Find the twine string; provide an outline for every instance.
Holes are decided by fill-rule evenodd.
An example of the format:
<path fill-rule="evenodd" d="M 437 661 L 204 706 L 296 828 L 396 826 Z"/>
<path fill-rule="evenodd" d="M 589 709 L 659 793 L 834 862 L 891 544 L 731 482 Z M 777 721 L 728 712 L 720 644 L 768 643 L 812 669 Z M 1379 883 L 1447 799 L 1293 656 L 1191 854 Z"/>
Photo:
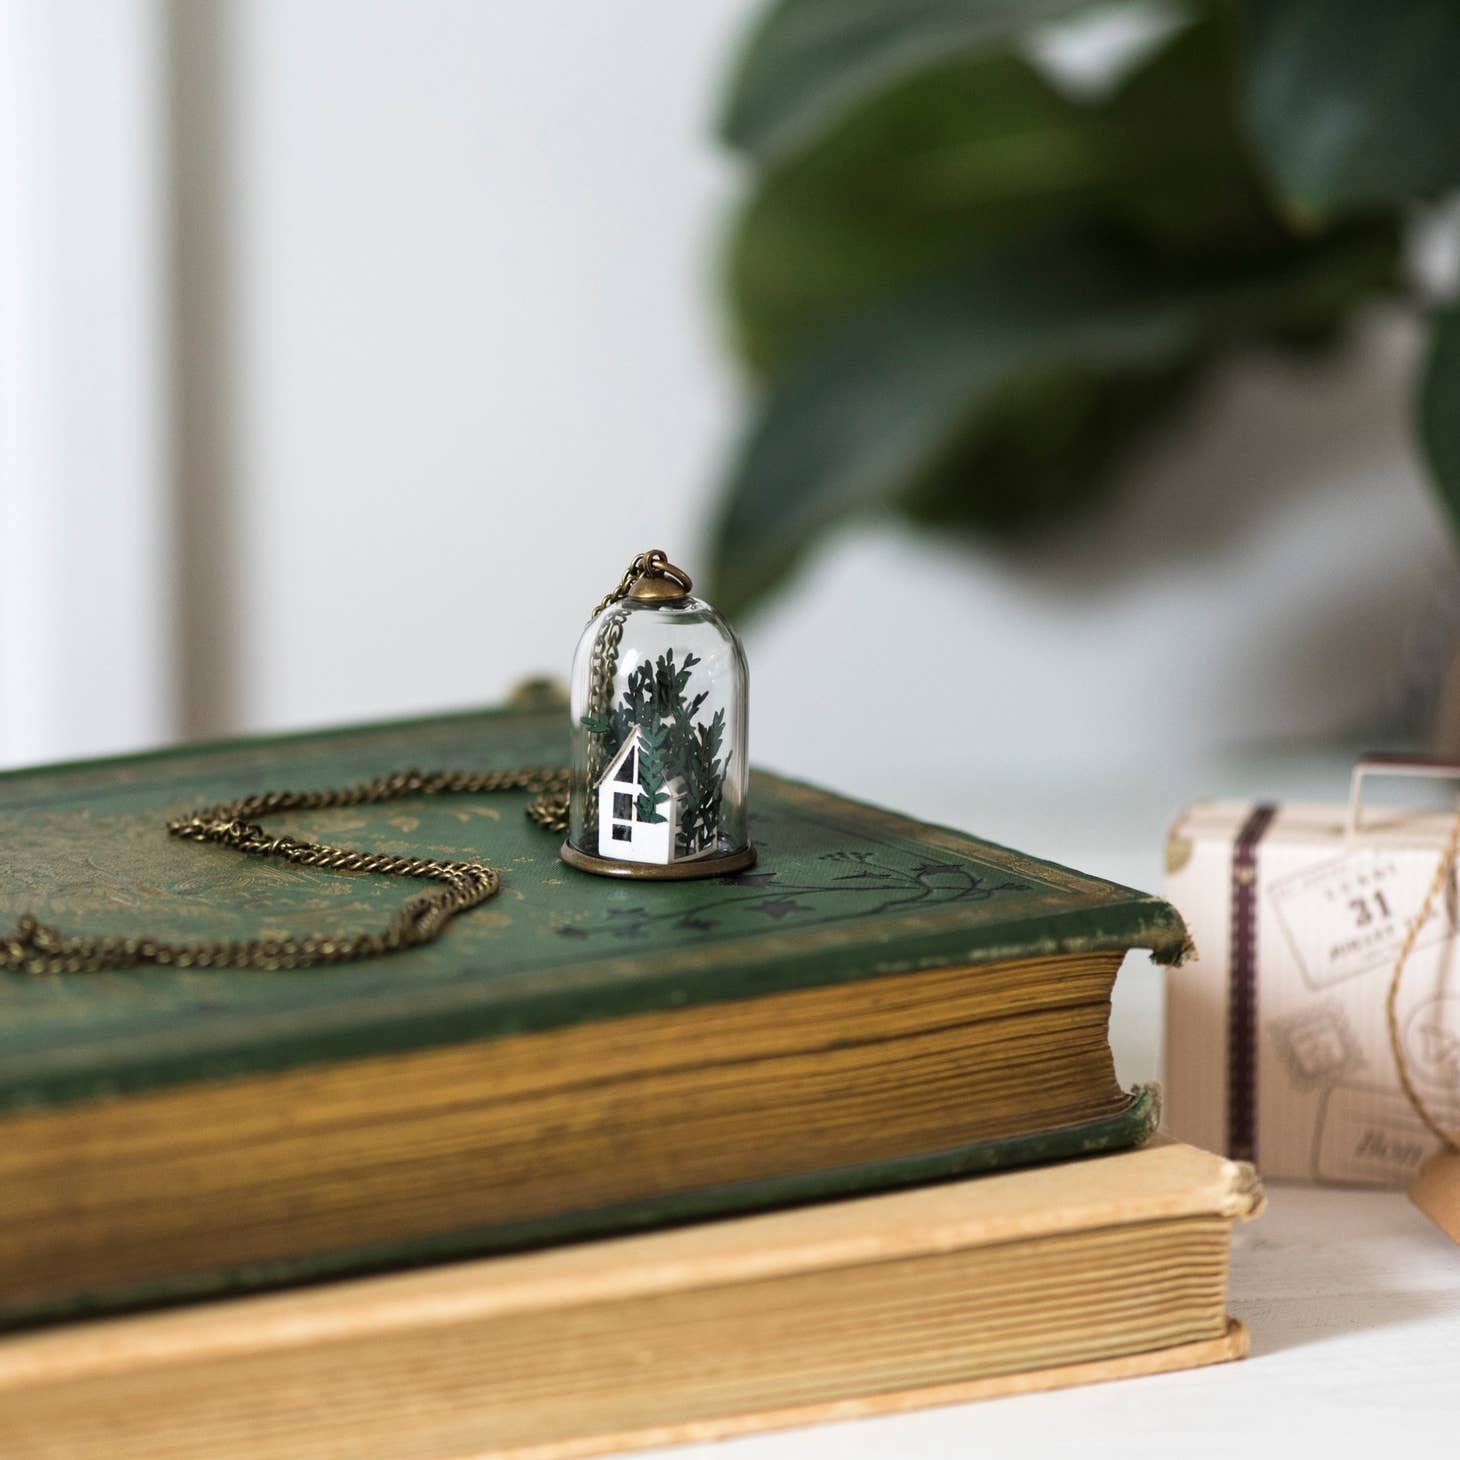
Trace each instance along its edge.
<path fill-rule="evenodd" d="M 1390 1044 L 1401 1088 L 1418 1116 L 1431 1133 L 1451 1152 L 1460 1151 L 1460 1135 L 1446 1129 L 1431 1112 L 1411 1076 L 1408 1059 L 1400 1033 L 1398 1015 L 1398 998 L 1404 971 L 1421 929 L 1428 919 L 1436 897 L 1451 877 L 1460 849 L 1460 810 L 1458 810 L 1428 889 L 1417 914 L 1409 926 L 1398 953 L 1388 987 L 1385 1007 Z"/>

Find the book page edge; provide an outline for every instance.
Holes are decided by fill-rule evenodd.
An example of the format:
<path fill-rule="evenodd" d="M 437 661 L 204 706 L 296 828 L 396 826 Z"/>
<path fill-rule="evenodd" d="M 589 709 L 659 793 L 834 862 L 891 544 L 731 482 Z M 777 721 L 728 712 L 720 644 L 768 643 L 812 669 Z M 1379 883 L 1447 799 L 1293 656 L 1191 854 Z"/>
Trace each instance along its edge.
<path fill-rule="evenodd" d="M 1238 1360 L 1247 1356 L 1251 1340 L 1245 1323 L 1229 1316 L 1225 1333 L 1218 1337 L 1117 1357 L 941 1385 L 654 1428 L 452 1458 L 458 1460 L 584 1460 L 588 1457 L 631 1450 L 716 1441 L 773 1430 L 839 1422 L 983 1400 L 1046 1392 L 1058 1389 L 1176 1371 Z"/>

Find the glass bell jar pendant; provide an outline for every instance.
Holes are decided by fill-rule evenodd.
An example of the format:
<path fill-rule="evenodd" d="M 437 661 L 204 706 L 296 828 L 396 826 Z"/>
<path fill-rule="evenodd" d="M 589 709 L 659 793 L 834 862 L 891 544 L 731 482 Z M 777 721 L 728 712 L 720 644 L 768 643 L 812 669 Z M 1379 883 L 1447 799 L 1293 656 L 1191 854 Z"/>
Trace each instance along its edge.
<path fill-rule="evenodd" d="M 599 608 L 583 633 L 574 659 L 570 694 L 573 754 L 568 837 L 560 852 L 565 863 L 600 875 L 663 879 L 723 876 L 748 868 L 756 857 L 746 835 L 747 739 L 747 665 L 737 635 L 712 606 L 693 595 L 690 577 L 657 550 L 637 555 L 619 586 Z"/>

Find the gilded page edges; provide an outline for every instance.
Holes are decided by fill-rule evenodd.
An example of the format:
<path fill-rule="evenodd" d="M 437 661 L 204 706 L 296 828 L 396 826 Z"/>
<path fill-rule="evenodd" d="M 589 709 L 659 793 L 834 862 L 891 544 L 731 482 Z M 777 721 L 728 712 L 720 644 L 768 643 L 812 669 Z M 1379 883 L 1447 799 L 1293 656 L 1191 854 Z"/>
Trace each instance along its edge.
<path fill-rule="evenodd" d="M 1110 1358 L 968 1380 L 772 1410 L 758 1410 L 747 1414 L 527 1446 L 499 1452 L 496 1460 L 578 1460 L 630 1449 L 716 1442 L 796 1426 L 842 1422 L 961 1403 L 1055 1391 L 1066 1388 L 1179 1371 L 1240 1360 L 1249 1353 L 1249 1335 L 1244 1323 L 1229 1317 L 1225 1333 L 1215 1338 Z"/>
<path fill-rule="evenodd" d="M 43 1330 L 9 1338 L 0 1352 L 0 1394 L 42 1383 L 361 1338 L 580 1307 L 1040 1239 L 1064 1233 L 1212 1215 L 1239 1221 L 1261 1213 L 1262 1188 L 1252 1167 L 1160 1138 L 1143 1149 L 946 1185 L 520 1255 L 484 1259 Z"/>

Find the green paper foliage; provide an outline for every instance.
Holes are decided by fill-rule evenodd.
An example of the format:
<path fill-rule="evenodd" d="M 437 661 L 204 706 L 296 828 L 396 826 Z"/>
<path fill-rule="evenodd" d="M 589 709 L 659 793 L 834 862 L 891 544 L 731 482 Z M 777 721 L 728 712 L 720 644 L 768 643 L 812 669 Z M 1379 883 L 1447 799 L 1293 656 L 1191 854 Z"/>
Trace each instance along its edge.
<path fill-rule="evenodd" d="M 677 854 L 686 855 L 712 846 L 717 839 L 728 755 L 722 757 L 726 722 L 722 708 L 707 721 L 695 720 L 708 696 L 706 691 L 690 695 L 692 672 L 702 661 L 691 652 L 678 664 L 671 648 L 652 662 L 646 660 L 628 673 L 622 698 L 607 716 L 596 719 L 584 716 L 582 723 L 591 733 L 605 735 L 604 764 L 610 762 L 636 728 L 639 732 L 637 817 L 641 822 L 662 823 L 667 819 L 661 810 L 671 795 L 667 788 L 677 780 L 681 783 L 681 800 L 676 838 Z"/>

